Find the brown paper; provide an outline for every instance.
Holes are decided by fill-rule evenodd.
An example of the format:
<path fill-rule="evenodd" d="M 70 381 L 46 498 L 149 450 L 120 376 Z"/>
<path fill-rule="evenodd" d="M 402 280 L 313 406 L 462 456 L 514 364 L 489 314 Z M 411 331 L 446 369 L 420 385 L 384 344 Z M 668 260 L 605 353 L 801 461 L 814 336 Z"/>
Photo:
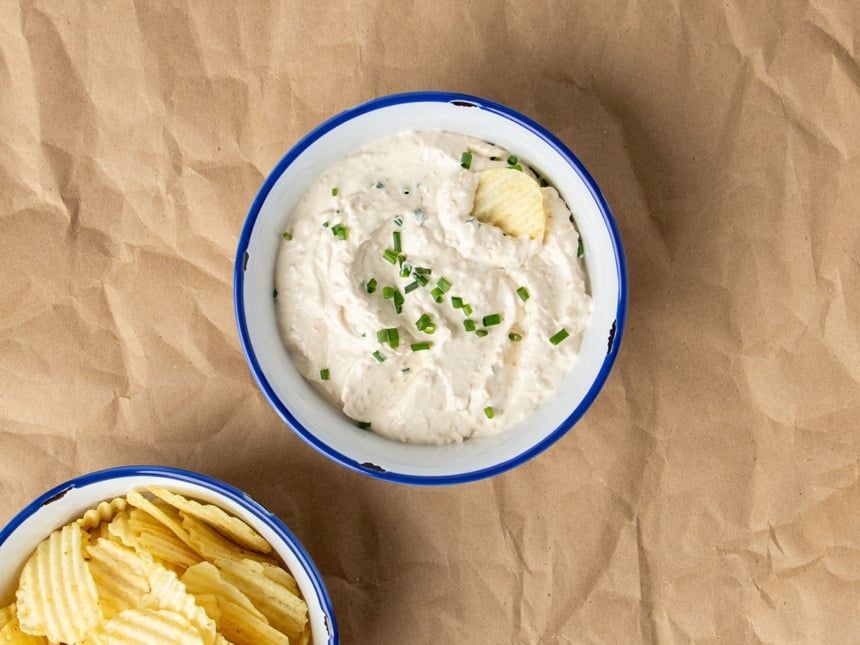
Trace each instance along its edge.
<path fill-rule="evenodd" d="M 778 3 L 520 2 L 136 2 L 8 2 L 0 7 L 0 418 L 0 523 L 48 488 L 82 473 L 120 464 L 151 463 L 195 469 L 239 486 L 279 515 L 301 539 L 325 576 L 345 643 L 851 643 L 860 638 L 860 292 L 860 127 L 860 4 L 850 1 Z M 292 144 L 324 118 L 376 95 L 415 89 L 444 89 L 478 94 L 518 109 L 554 131 L 582 159 L 601 186 L 620 226 L 627 252 L 631 289 L 629 319 L 617 365 L 594 406 L 572 432 L 539 458 L 493 480 L 440 489 L 399 486 L 346 471 L 309 448 L 286 428 L 259 393 L 241 354 L 232 313 L 232 261 L 243 219 L 263 178 Z"/>

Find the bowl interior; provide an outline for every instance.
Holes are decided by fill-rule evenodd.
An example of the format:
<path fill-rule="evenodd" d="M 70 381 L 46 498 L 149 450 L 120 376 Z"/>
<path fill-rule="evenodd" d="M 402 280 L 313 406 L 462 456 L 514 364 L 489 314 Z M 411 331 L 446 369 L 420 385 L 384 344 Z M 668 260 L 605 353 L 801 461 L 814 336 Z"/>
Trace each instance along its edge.
<path fill-rule="evenodd" d="M 464 103 L 455 96 L 430 94 L 376 101 L 343 114 L 320 126 L 288 153 L 271 174 L 252 207 L 240 241 L 235 278 L 237 319 L 245 351 L 255 377 L 273 406 L 304 439 L 344 465 L 388 479 L 418 483 L 450 483 L 475 479 L 514 466 L 553 442 L 580 417 L 596 395 L 612 363 L 620 333 L 626 299 L 624 260 L 614 223 L 603 198 L 583 167 L 559 141 L 534 123 L 498 105 L 471 97 Z M 400 131 L 425 129 L 457 132 L 494 142 L 517 155 L 547 177 L 570 206 L 583 239 L 590 291 L 594 302 L 594 312 L 583 339 L 580 356 L 553 396 L 530 418 L 497 435 L 473 438 L 458 445 L 432 446 L 402 444 L 359 429 L 315 392 L 293 365 L 279 335 L 272 296 L 276 256 L 282 233 L 295 206 L 312 182 L 335 161 L 374 140 Z"/>
<path fill-rule="evenodd" d="M 278 519 L 245 494 L 223 483 L 192 473 L 171 469 L 149 468 L 124 468 L 111 471 L 103 471 L 82 477 L 62 485 L 40 497 L 15 517 L 0 533 L 0 607 L 14 600 L 14 590 L 23 565 L 38 543 L 56 529 L 74 520 L 101 501 L 124 495 L 131 489 L 155 485 L 162 486 L 175 492 L 217 505 L 248 523 L 270 543 L 294 576 L 309 607 L 309 614 L 314 643 L 337 642 L 333 632 L 334 621 L 327 593 L 310 558 L 296 539 Z M 331 637 L 327 642 L 322 639 L 326 633 Z"/>

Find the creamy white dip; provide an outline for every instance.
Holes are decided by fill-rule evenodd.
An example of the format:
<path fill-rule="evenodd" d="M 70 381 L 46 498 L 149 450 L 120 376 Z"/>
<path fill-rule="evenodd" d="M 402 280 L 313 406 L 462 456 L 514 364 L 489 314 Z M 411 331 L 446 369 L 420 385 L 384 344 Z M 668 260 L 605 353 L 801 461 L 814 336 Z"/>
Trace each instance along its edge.
<path fill-rule="evenodd" d="M 314 182 L 287 221 L 275 271 L 276 305 L 280 333 L 300 373 L 347 416 L 380 434 L 403 442 L 441 444 L 500 431 L 526 418 L 553 393 L 575 361 L 592 308 L 582 259 L 578 259 L 579 237 L 567 206 L 552 186 L 541 189 L 548 218 L 544 240 L 508 236 L 497 226 L 479 223 L 470 215 L 479 171 L 508 165 L 509 152 L 477 139 L 446 131 L 405 132 L 373 143 L 334 164 Z M 395 232 L 399 232 L 401 261 L 409 267 L 430 268 L 426 286 L 414 286 L 415 272 L 402 278 L 400 261 L 391 262 Z M 399 347 L 378 340 L 378 331 L 397 328 Z M 418 329 L 415 323 L 426 313 L 437 327 L 432 335 Z M 395 287 L 403 297 L 400 314 L 395 309 L 395 298 L 384 298 L 384 287 Z M 452 285 L 437 303 L 432 294 L 441 277 Z M 484 327 L 484 316 L 500 315 L 501 323 Z M 464 150 L 473 155 L 469 170 L 460 165 Z M 570 335 L 556 345 L 549 340 L 563 329 Z M 472 333 L 463 326 L 466 317 L 476 323 Z M 472 308 L 454 308 L 453 296 Z M 521 286 L 528 294 L 526 301 L 516 293 Z M 370 280 L 377 281 L 372 294 L 367 291 Z M 421 351 L 419 343 L 431 343 L 430 349 Z"/>

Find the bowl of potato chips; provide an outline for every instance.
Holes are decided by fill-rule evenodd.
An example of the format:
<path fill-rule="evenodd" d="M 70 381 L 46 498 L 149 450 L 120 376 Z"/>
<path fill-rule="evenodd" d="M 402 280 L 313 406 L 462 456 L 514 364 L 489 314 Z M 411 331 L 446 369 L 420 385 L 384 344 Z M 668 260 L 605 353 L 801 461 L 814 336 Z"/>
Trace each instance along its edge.
<path fill-rule="evenodd" d="M 43 494 L 14 517 L 0 532 L 0 642 L 89 644 L 180 643 L 212 645 L 274 643 L 283 645 L 334 644 L 339 642 L 332 606 L 321 576 L 304 548 L 280 520 L 241 491 L 214 479 L 186 470 L 149 466 L 112 468 L 78 477 Z"/>
<path fill-rule="evenodd" d="M 602 193 L 584 166 L 556 135 L 520 112 L 481 97 L 443 92 L 416 92 L 379 97 L 332 117 L 295 143 L 267 177 L 251 206 L 239 239 L 234 269 L 234 303 L 239 336 L 249 367 L 263 394 L 291 430 L 317 450 L 347 468 L 387 481 L 431 485 L 469 482 L 501 473 L 532 459 L 564 436 L 584 415 L 604 385 L 619 351 L 627 310 L 627 270 L 619 231 Z M 467 299 L 465 280 L 490 274 L 480 262 L 497 254 L 502 246 L 479 242 L 483 230 L 493 242 L 525 238 L 523 245 L 550 238 L 550 226 L 574 232 L 574 243 L 552 248 L 559 267 L 528 274 L 549 298 L 542 300 L 517 277 L 520 265 L 509 263 L 507 290 L 496 299 L 507 308 L 504 313 L 473 279 Z M 470 192 L 458 184 L 428 193 L 436 175 L 435 155 L 419 145 L 435 133 L 466 137 L 468 142 L 445 147 L 445 171 L 458 179 L 467 171 L 478 177 Z M 548 310 L 582 288 L 588 309 L 564 305 L 567 318 L 551 315 L 517 328 L 514 312 Z M 449 268 L 412 260 L 431 257 L 431 245 L 440 239 L 448 246 L 435 257 L 475 260 L 473 272 L 450 281 Z M 458 211 L 457 227 L 432 228 L 443 216 L 428 214 L 424 204 L 467 204 L 472 210 Z M 460 410 L 469 414 L 430 439 L 424 428 Z M 549 362 L 567 352 L 572 362 L 549 377 L 538 374 L 543 359 Z M 480 362 L 485 383 L 447 385 Z M 419 135 L 425 138 L 402 155 L 382 141 L 411 141 Z M 387 229 L 376 228 L 360 218 L 385 212 Z M 493 350 L 460 352 L 463 338 Z M 518 385 L 501 391 L 499 373 L 512 374 Z M 452 368 L 439 378 L 427 370 L 446 361 Z M 375 170 L 389 152 L 395 171 Z M 342 262 L 340 249 L 355 248 L 352 263 Z M 429 316 L 408 310 L 422 298 Z M 397 413 L 390 432 L 377 422 Z M 398 208 L 377 207 L 383 193 Z M 519 405 L 521 391 L 539 403 Z M 288 274 L 278 267 L 292 256 Z M 420 238 L 431 243 L 406 248 Z M 571 273 L 583 278 L 577 282 L 566 280 Z M 284 336 L 295 332 L 290 346 Z M 556 204 L 567 208 L 560 216 Z"/>

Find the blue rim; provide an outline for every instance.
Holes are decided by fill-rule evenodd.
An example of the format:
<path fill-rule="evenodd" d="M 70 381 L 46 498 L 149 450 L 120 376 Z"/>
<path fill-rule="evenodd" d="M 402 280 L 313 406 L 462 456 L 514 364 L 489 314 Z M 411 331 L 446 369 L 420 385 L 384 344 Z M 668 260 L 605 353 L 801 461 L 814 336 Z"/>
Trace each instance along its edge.
<path fill-rule="evenodd" d="M 255 517 L 275 532 L 278 537 L 285 542 L 304 568 L 309 574 L 316 594 L 320 598 L 323 610 L 326 615 L 330 634 L 329 645 L 339 645 L 339 637 L 331 600 L 322 581 L 322 577 L 311 558 L 300 542 L 282 521 L 242 491 L 219 480 L 197 473 L 175 468 L 143 465 L 111 468 L 86 474 L 63 483 L 44 493 L 24 508 L 7 523 L 0 532 L 0 546 L 19 528 L 19 526 L 51 500 L 74 488 L 80 488 L 100 482 L 120 478 L 142 476 L 155 476 L 168 477 L 184 482 L 201 485 L 224 496 L 250 511 Z"/>
<path fill-rule="evenodd" d="M 269 175 L 254 199 L 241 232 L 234 267 L 234 308 L 242 348 L 254 377 L 270 404 L 297 435 L 322 454 L 354 471 L 391 482 L 425 485 L 442 485 L 472 482 L 505 472 L 533 458 L 554 444 L 576 424 L 595 400 L 607 378 L 616 358 L 624 331 L 627 311 L 628 285 L 626 262 L 618 228 L 605 199 L 590 174 L 576 156 L 554 135 L 535 121 L 501 104 L 472 95 L 433 91 L 394 94 L 377 98 L 342 112 L 322 123 L 302 138 L 278 163 Z M 490 467 L 454 475 L 423 476 L 371 469 L 330 447 L 307 430 L 282 403 L 267 380 L 256 357 L 248 331 L 243 299 L 244 275 L 244 259 L 258 215 L 273 186 L 289 166 L 310 146 L 333 129 L 350 120 L 369 112 L 396 105 L 414 103 L 450 103 L 455 101 L 468 103 L 511 120 L 536 134 L 552 147 L 576 170 L 587 186 L 600 211 L 610 235 L 615 254 L 619 291 L 613 342 L 592 385 L 580 403 L 562 423 L 544 439 L 515 457 Z"/>

